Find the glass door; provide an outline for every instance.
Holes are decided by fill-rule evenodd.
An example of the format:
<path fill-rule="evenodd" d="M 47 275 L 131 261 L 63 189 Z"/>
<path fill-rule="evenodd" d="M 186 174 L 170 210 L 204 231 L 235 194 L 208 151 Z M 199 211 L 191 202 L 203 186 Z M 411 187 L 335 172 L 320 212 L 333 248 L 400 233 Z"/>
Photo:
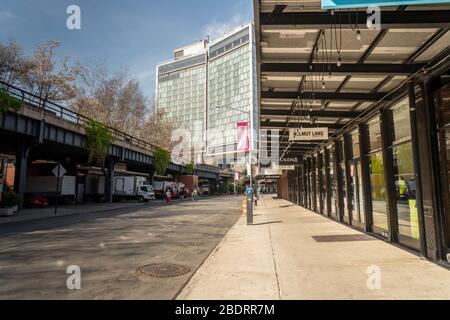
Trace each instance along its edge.
<path fill-rule="evenodd" d="M 350 174 L 349 178 L 350 188 L 350 195 L 351 201 L 350 206 L 352 214 L 352 225 L 358 227 L 362 228 L 365 223 L 364 208 L 362 199 L 363 190 L 362 192 L 361 169 L 360 161 L 353 161 L 350 165 Z"/>
<path fill-rule="evenodd" d="M 447 248 L 447 252 L 450 253 L 450 83 L 445 85 L 435 93 L 435 102 L 438 113 L 439 137 L 440 159 L 441 174 L 440 175 L 442 189 L 443 193 L 442 197 L 444 213 L 443 217 L 444 223 L 444 235 L 447 237 L 444 240 Z"/>
<path fill-rule="evenodd" d="M 417 196 L 416 179 L 413 155 L 413 148 L 411 138 L 411 128 L 409 99 L 405 98 L 393 106 L 388 112 L 388 120 L 392 128 L 390 145 L 387 150 L 392 156 L 392 170 L 395 195 L 395 199 L 392 199 L 395 204 L 395 214 L 392 215 L 397 217 L 396 230 L 393 230 L 400 243 L 416 250 L 420 251 L 420 238 L 419 217 L 417 205 Z"/>

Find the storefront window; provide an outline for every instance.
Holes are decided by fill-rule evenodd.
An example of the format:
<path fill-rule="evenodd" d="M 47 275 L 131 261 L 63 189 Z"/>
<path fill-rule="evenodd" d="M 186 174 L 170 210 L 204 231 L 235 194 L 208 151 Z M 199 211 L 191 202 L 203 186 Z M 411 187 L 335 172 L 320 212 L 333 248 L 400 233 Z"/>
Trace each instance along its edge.
<path fill-rule="evenodd" d="M 388 230 L 387 216 L 386 207 L 386 187 L 384 173 L 384 167 L 382 151 L 369 156 L 370 180 L 371 184 L 372 208 L 373 220 L 373 225 L 384 230 Z"/>
<path fill-rule="evenodd" d="M 368 130 L 369 142 L 369 150 L 373 151 L 374 150 L 378 150 L 382 148 L 381 139 L 381 132 L 380 123 L 378 117 L 377 118 L 369 122 L 368 127 L 367 125 Z"/>
<path fill-rule="evenodd" d="M 325 156 L 322 152 L 321 156 L 322 160 L 322 168 L 321 172 L 322 178 L 322 200 L 321 198 L 323 205 L 323 211 L 321 212 L 323 215 L 327 215 L 328 213 L 328 209 L 327 192 L 326 175 Z"/>
<path fill-rule="evenodd" d="M 342 195 L 343 207 L 344 213 L 343 211 L 344 216 L 348 218 L 349 217 L 348 210 L 347 196 L 346 189 L 346 171 L 345 167 L 344 146 L 344 138 L 339 139 L 339 163 L 340 177 L 341 181 L 339 182 L 338 189 L 339 187 L 342 191 Z"/>
<path fill-rule="evenodd" d="M 350 136 L 351 150 L 352 151 L 351 158 L 349 165 L 350 171 L 350 176 L 348 177 L 350 185 L 350 198 L 351 200 L 350 207 L 352 214 L 352 221 L 358 223 L 364 224 L 365 222 L 363 196 L 363 191 L 361 175 L 360 148 L 360 144 L 359 131 L 358 129 L 352 132 Z"/>
<path fill-rule="evenodd" d="M 319 177 L 320 172 L 318 168 L 317 168 L 315 173 L 316 185 L 316 200 L 315 198 L 316 204 L 316 211 L 319 212 L 320 210 L 320 175 Z M 316 162 L 316 166 L 318 164 L 317 160 Z"/>
<path fill-rule="evenodd" d="M 393 144 L 399 144 L 403 142 L 411 140 L 411 128 L 409 110 L 409 103 L 408 99 L 403 100 L 392 109 L 393 119 Z"/>
<path fill-rule="evenodd" d="M 354 130 L 351 134 L 351 143 L 352 147 L 351 149 L 352 153 L 351 158 L 355 159 L 360 157 L 360 147 L 359 130 Z"/>
<path fill-rule="evenodd" d="M 394 168 L 394 177 L 396 192 L 397 208 L 399 231 L 400 234 L 418 240 L 420 239 L 419 230 L 418 212 L 416 202 L 416 185 L 414 171 L 412 144 L 409 142 L 393 148 Z"/>
<path fill-rule="evenodd" d="M 334 155 L 335 149 L 331 147 L 328 151 L 329 155 L 328 172 L 329 172 L 330 196 L 331 202 L 330 200 L 331 205 L 330 210 L 332 216 L 336 217 L 336 196 L 337 198 L 336 182 L 334 168 L 334 163 L 335 159 Z"/>
<path fill-rule="evenodd" d="M 371 192 L 373 225 L 378 228 L 387 231 L 388 229 L 387 202 L 387 198 L 386 185 L 385 181 L 383 156 L 381 140 L 381 129 L 379 116 L 376 116 L 375 118 L 368 122 L 367 129 L 369 148 L 369 152 L 368 156 L 370 180 Z"/>
<path fill-rule="evenodd" d="M 392 148 L 393 162 L 393 169 L 395 188 L 397 214 L 398 218 L 398 230 L 399 234 L 416 240 L 420 240 L 418 214 L 416 199 L 416 186 L 411 137 L 411 132 L 409 108 L 409 100 L 406 98 L 397 104 L 391 109 L 393 134 L 392 138 L 393 142 Z"/>
<path fill-rule="evenodd" d="M 346 184 L 345 168 L 345 164 L 343 162 L 340 166 L 341 174 L 341 182 L 340 182 L 342 190 L 342 194 L 343 198 L 342 197 L 343 203 L 344 216 L 348 217 L 348 205 L 347 201 Z"/>

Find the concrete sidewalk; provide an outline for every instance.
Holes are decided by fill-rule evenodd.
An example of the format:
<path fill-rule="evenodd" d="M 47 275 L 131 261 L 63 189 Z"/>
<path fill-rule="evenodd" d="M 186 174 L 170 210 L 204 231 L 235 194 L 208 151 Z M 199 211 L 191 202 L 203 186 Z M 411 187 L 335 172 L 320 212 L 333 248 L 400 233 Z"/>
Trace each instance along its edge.
<path fill-rule="evenodd" d="M 285 201 L 264 197 L 256 211 L 255 226 L 246 226 L 246 221 L 243 216 L 227 235 L 194 276 L 178 297 L 180 300 L 219 299 L 256 300 L 277 299 L 290 300 L 317 299 L 321 300 L 338 299 L 450 299 L 450 271 L 397 247 L 363 234 Z M 369 277 L 368 269 L 381 272 L 379 278 Z M 378 278 L 381 288 L 376 290 Z"/>
<path fill-rule="evenodd" d="M 95 213 L 105 212 L 124 209 L 143 207 L 144 203 L 132 202 L 125 202 L 121 203 L 98 203 L 74 205 L 66 205 L 58 207 L 57 216 L 65 216 L 78 214 Z M 0 217 L 0 225 L 17 222 L 30 221 L 51 218 L 55 217 L 55 211 L 54 206 L 49 206 L 48 208 L 24 209 L 10 217 Z"/>

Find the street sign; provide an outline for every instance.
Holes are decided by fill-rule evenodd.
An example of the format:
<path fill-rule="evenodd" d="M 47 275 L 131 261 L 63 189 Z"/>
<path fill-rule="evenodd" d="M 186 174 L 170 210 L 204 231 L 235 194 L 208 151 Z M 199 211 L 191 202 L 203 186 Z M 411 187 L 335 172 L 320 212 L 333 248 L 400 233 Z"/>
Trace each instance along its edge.
<path fill-rule="evenodd" d="M 329 128 L 323 127 L 321 127 L 316 128 L 304 128 L 290 129 L 289 134 L 289 140 L 292 141 L 322 141 L 327 140 L 329 136 L 328 129 Z"/>
<path fill-rule="evenodd" d="M 64 167 L 60 164 L 59 165 L 55 167 L 52 171 L 53 175 L 57 177 L 58 178 L 60 178 L 64 176 L 67 172 Z"/>
<path fill-rule="evenodd" d="M 432 4 L 445 3 L 449 3 L 449 0 L 402 0 L 398 1 L 388 0 L 373 0 L 375 1 L 367 0 L 322 0 L 322 9 L 334 9 L 357 8 L 366 8 L 370 6 L 392 6 L 415 5 Z"/>
<path fill-rule="evenodd" d="M 284 171 L 293 171 L 295 170 L 295 166 L 285 165 L 281 165 L 277 166 L 278 169 Z"/>
<path fill-rule="evenodd" d="M 55 201 L 55 215 L 57 215 L 58 206 L 58 202 L 59 184 L 61 179 L 66 173 L 67 172 L 63 166 L 59 163 L 58 164 L 52 171 L 53 174 L 56 178 L 57 176 L 56 182 Z"/>
<path fill-rule="evenodd" d="M 284 157 L 280 159 L 279 164 L 279 165 L 284 166 L 299 166 L 301 163 L 298 157 Z"/>

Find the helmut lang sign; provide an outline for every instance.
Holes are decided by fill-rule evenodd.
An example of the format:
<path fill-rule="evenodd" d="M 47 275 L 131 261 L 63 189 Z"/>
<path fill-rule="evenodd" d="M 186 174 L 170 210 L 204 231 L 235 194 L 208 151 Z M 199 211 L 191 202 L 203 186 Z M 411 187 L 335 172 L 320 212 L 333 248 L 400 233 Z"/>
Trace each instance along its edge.
<path fill-rule="evenodd" d="M 328 128 L 300 128 L 296 129 L 290 129 L 290 133 L 289 138 L 290 141 L 320 141 L 327 140 L 329 136 L 328 133 Z"/>

